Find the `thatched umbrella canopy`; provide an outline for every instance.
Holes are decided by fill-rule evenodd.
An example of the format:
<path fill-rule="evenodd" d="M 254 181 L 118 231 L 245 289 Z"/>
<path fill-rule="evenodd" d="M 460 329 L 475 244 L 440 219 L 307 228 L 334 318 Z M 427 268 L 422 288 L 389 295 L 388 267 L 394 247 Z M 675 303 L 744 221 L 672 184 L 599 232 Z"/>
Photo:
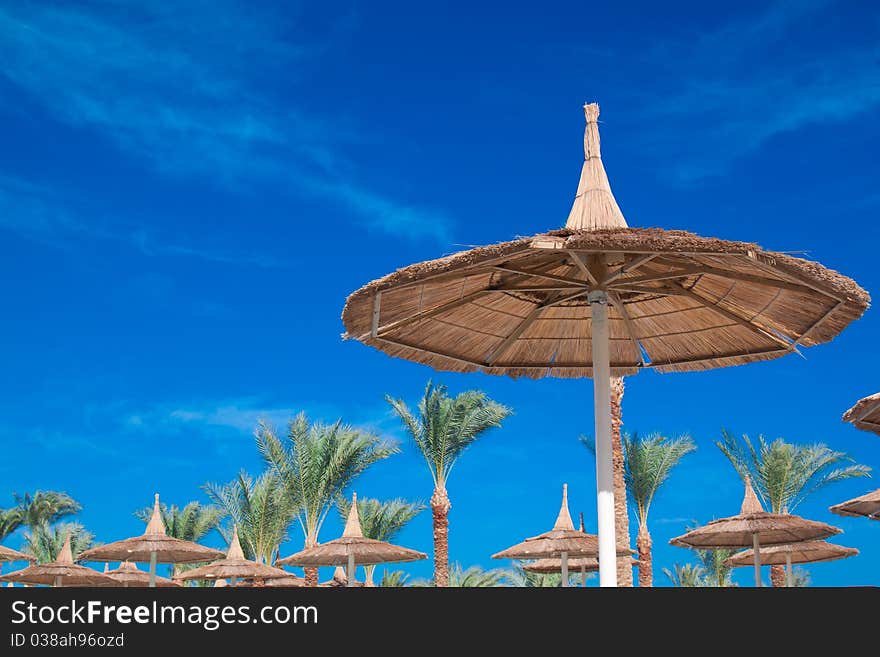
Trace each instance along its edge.
<path fill-rule="evenodd" d="M 35 557 L 4 546 L 0 545 L 0 562 L 17 561 L 27 561 L 31 562 L 36 561 Z"/>
<path fill-rule="evenodd" d="M 371 565 L 383 563 L 408 562 L 426 559 L 426 554 L 378 540 L 364 538 L 362 531 L 356 501 L 356 494 L 353 493 L 351 506 L 342 537 L 305 550 L 277 561 L 275 565 L 318 566 L 347 566 L 348 586 L 354 586 L 354 572 L 357 565 Z"/>
<path fill-rule="evenodd" d="M 44 585 L 57 587 L 96 586 L 121 586 L 112 577 L 92 569 L 75 564 L 72 555 L 70 534 L 68 534 L 56 560 L 45 564 L 36 564 L 0 577 L 0 582 L 15 582 L 34 585 Z"/>
<path fill-rule="evenodd" d="M 867 397 L 861 399 L 843 415 L 842 419 L 846 422 L 850 422 L 857 428 L 880 435 L 880 393 L 876 393 Z"/>
<path fill-rule="evenodd" d="M 562 502 L 559 513 L 552 529 L 537 536 L 531 537 L 515 545 L 493 555 L 492 559 L 522 559 L 526 560 L 548 558 L 559 558 L 562 576 L 562 586 L 568 586 L 569 558 L 576 557 L 599 559 L 599 537 L 575 529 L 569 511 L 567 493 L 567 484 L 563 484 Z M 621 549 L 616 551 L 616 556 L 629 556 L 629 550 Z"/>
<path fill-rule="evenodd" d="M 113 570 L 109 570 L 105 569 L 105 574 L 111 577 L 123 587 L 135 588 L 148 587 L 150 580 L 150 574 L 137 568 L 136 564 L 131 562 L 121 562 L 119 567 Z M 155 587 L 179 587 L 179 584 L 168 578 L 157 576 L 155 578 Z"/>
<path fill-rule="evenodd" d="M 863 516 L 875 520 L 880 520 L 880 488 L 864 495 L 841 503 L 830 507 L 830 511 L 842 516 Z"/>
<path fill-rule="evenodd" d="M 700 237 L 689 232 L 629 227 L 613 195 L 600 154 L 597 104 L 586 105 L 585 157 L 576 197 L 564 228 L 453 254 L 439 259 L 410 265 L 364 286 L 349 296 L 342 314 L 346 338 L 359 340 L 392 356 L 426 364 L 438 370 L 529 377 L 594 378 L 598 487 L 601 586 L 616 586 L 611 447 L 610 375 L 631 375 L 649 367 L 664 372 L 695 371 L 773 359 L 830 340 L 866 310 L 870 296 L 852 280 L 813 262 L 760 248 L 757 244 Z"/>
<path fill-rule="evenodd" d="M 318 587 L 331 588 L 354 587 L 366 587 L 366 582 L 350 581 L 346 573 L 346 570 L 339 566 L 334 569 L 334 571 L 332 578 L 325 582 L 319 583 Z"/>
<path fill-rule="evenodd" d="M 251 561 L 245 558 L 240 543 L 237 528 L 235 526 L 227 555 L 222 559 L 198 568 L 174 575 L 174 581 L 207 580 L 227 579 L 233 584 L 242 579 L 253 580 L 289 579 L 291 574 L 281 569 Z"/>
<path fill-rule="evenodd" d="M 296 576 L 287 572 L 287 577 L 281 578 L 281 577 L 269 579 L 265 579 L 257 578 L 250 580 L 245 579 L 234 584 L 235 587 L 307 587 L 309 586 L 304 578 Z"/>
<path fill-rule="evenodd" d="M 153 512 L 143 535 L 111 543 L 84 551 L 78 558 L 83 561 L 108 562 L 112 561 L 149 563 L 150 587 L 155 586 L 156 568 L 157 563 L 170 563 L 175 564 L 207 562 L 225 557 L 223 552 L 191 542 L 167 536 L 159 505 L 159 493 L 155 495 Z"/>
<path fill-rule="evenodd" d="M 670 544 L 682 547 L 701 549 L 738 548 L 751 546 L 753 550 L 756 586 L 760 586 L 760 567 L 762 563 L 761 545 L 769 546 L 821 539 L 840 533 L 840 529 L 824 523 L 808 520 L 792 514 L 777 514 L 764 511 L 748 478 L 745 483 L 745 494 L 740 513 L 735 516 L 719 519 L 670 540 Z"/>
<path fill-rule="evenodd" d="M 815 563 L 837 560 L 858 555 L 860 550 L 829 543 L 825 541 L 805 541 L 796 543 L 771 546 L 761 549 L 761 562 L 765 565 L 786 565 L 786 583 L 789 588 L 792 584 L 792 564 Z M 734 567 L 751 566 L 754 562 L 754 549 L 747 549 L 732 556 L 725 560 L 726 564 Z"/>

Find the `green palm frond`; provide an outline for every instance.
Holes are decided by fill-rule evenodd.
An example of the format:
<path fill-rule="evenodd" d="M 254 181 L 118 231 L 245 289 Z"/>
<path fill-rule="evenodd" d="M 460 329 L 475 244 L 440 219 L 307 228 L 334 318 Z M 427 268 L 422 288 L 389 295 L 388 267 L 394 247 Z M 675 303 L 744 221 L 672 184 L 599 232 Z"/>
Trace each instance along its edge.
<path fill-rule="evenodd" d="M 510 586 L 510 571 L 503 569 L 496 569 L 486 570 L 479 566 L 472 566 L 466 569 L 458 563 L 451 565 L 449 576 L 449 587 L 471 588 L 476 587 L 482 588 L 489 587 L 501 587 Z M 418 587 L 430 587 L 434 585 L 432 580 L 415 580 L 412 585 Z"/>
<path fill-rule="evenodd" d="M 386 570 L 383 575 L 378 585 L 380 587 L 405 587 L 409 586 L 410 575 L 401 570 L 396 570 L 390 571 Z"/>
<path fill-rule="evenodd" d="M 207 495 L 218 508 L 222 516 L 229 519 L 229 526 L 218 528 L 228 544 L 232 539 L 232 527 L 237 526 L 242 549 L 247 558 L 254 559 L 261 563 L 272 563 L 279 545 L 287 539 L 287 529 L 296 512 L 283 483 L 273 471 L 267 471 L 255 480 L 243 470 L 235 480 L 223 485 L 209 483 L 204 486 Z"/>
<path fill-rule="evenodd" d="M 333 424 L 311 423 L 303 413 L 289 423 L 286 441 L 282 440 L 270 425 L 261 421 L 255 433 L 259 451 L 275 476 L 282 484 L 291 507 L 302 528 L 307 540 L 315 540 L 326 517 L 335 502 L 357 477 L 373 464 L 399 452 L 399 448 L 394 443 L 382 440 L 372 433 L 338 422 Z"/>
<path fill-rule="evenodd" d="M 811 577 L 808 571 L 801 567 L 793 567 L 791 575 L 791 587 L 809 587 L 811 584 Z"/>
<path fill-rule="evenodd" d="M 461 453 L 489 429 L 499 427 L 504 419 L 513 414 L 511 409 L 491 400 L 484 392 L 477 390 L 463 392 L 453 398 L 448 395 L 446 386 L 435 386 L 429 381 L 418 407 L 418 415 L 414 414 L 403 400 L 386 395 L 386 399 L 395 414 L 400 418 L 412 439 L 422 454 L 430 470 L 436 487 L 444 488 L 450 472 Z"/>
<path fill-rule="evenodd" d="M 427 507 L 422 501 L 412 502 L 400 498 L 384 501 L 376 499 L 359 497 L 357 501 L 358 509 L 363 535 L 367 538 L 389 542 L 393 541 L 402 529 L 407 524 Z M 348 499 L 340 497 L 337 501 L 337 506 L 341 518 L 344 524 L 350 511 L 351 503 Z"/>
<path fill-rule="evenodd" d="M 82 507 L 78 502 L 65 492 L 38 490 L 32 494 L 26 493 L 22 495 L 14 494 L 17 509 L 20 515 L 21 525 L 32 528 L 44 525 L 50 525 L 70 515 L 78 513 Z"/>
<path fill-rule="evenodd" d="M 656 433 L 641 437 L 637 434 L 623 436 L 624 462 L 624 473 L 628 496 L 635 507 L 640 524 L 646 524 L 651 505 L 658 491 L 668 479 L 674 467 L 688 454 L 696 450 L 695 442 L 688 436 L 682 436 L 673 439 Z"/>
<path fill-rule="evenodd" d="M 663 572 L 674 587 L 703 587 L 707 586 L 706 579 L 706 573 L 702 566 L 691 564 L 683 564 L 675 563 L 672 570 L 664 567 Z"/>
<path fill-rule="evenodd" d="M 53 526 L 44 523 L 36 526 L 29 526 L 29 530 L 24 534 L 24 545 L 21 551 L 36 558 L 39 563 L 48 563 L 56 560 L 69 533 L 71 540 L 71 550 L 74 560 L 83 551 L 97 545 L 94 541 L 94 534 L 86 529 L 80 523 L 60 523 Z"/>
<path fill-rule="evenodd" d="M 536 573 L 527 571 L 523 569 L 523 563 L 517 562 L 512 570 L 508 570 L 507 579 L 511 586 L 523 588 L 556 588 L 561 587 L 562 579 L 561 573 Z M 581 572 L 569 571 L 569 586 L 573 587 L 580 586 L 582 577 Z M 594 573 L 587 573 L 587 579 L 591 579 L 595 576 Z"/>
<path fill-rule="evenodd" d="M 694 552 L 699 562 L 702 569 L 705 586 L 716 587 L 735 587 L 736 585 L 732 580 L 732 567 L 724 563 L 726 559 L 734 555 L 738 550 L 734 549 L 699 550 L 695 548 Z"/>
<path fill-rule="evenodd" d="M 870 476 L 871 468 L 857 463 L 845 452 L 835 451 L 821 443 L 802 445 L 787 442 L 781 438 L 769 442 L 760 434 L 755 444 L 746 434 L 740 440 L 726 430 L 722 430 L 722 439 L 715 442 L 742 478 L 749 477 L 756 491 L 767 509 L 775 513 L 790 513 L 811 494 L 833 483 L 851 478 Z"/>
<path fill-rule="evenodd" d="M 2 541 L 18 529 L 22 524 L 22 514 L 20 508 L 15 507 L 8 509 L 0 510 L 0 541 Z"/>
<path fill-rule="evenodd" d="M 214 506 L 202 504 L 196 501 L 191 501 L 181 508 L 176 505 L 167 506 L 163 503 L 160 507 L 160 512 L 168 535 L 174 538 L 194 542 L 198 542 L 212 530 L 218 528 L 224 514 L 222 510 Z M 153 507 L 145 507 L 136 511 L 134 515 L 145 523 L 149 521 L 153 511 Z"/>

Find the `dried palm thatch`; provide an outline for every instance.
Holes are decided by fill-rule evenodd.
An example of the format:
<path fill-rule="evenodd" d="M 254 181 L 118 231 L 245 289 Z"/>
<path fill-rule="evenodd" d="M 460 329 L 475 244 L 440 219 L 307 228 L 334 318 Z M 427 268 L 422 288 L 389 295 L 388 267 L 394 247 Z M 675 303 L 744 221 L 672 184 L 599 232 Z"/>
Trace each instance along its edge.
<path fill-rule="evenodd" d="M 320 583 L 318 586 L 324 588 L 357 587 L 364 587 L 367 585 L 363 582 L 352 581 L 351 585 L 345 571 L 342 567 L 337 566 L 334 571 L 332 578 L 325 582 Z"/>
<path fill-rule="evenodd" d="M 428 558 L 426 554 L 378 540 L 368 539 L 363 536 L 359 518 L 355 494 L 342 537 L 303 551 L 277 561 L 275 565 L 318 566 L 348 566 L 352 560 L 354 565 L 371 565 L 385 563 L 417 561 Z"/>
<path fill-rule="evenodd" d="M 543 558 L 522 566 L 523 570 L 534 573 L 543 574 L 559 574 L 562 570 L 562 561 L 558 558 Z M 567 566 L 570 572 L 596 572 L 599 568 L 598 558 L 583 557 L 569 559 Z"/>
<path fill-rule="evenodd" d="M 175 575 L 173 580 L 180 581 L 226 579 L 234 580 L 239 579 L 256 580 L 291 579 L 291 574 L 281 569 L 251 561 L 245 558 L 239 540 L 237 527 L 235 526 L 227 555 L 223 559 L 207 565 Z"/>
<path fill-rule="evenodd" d="M 291 574 L 287 572 L 287 577 L 281 578 L 281 577 L 269 579 L 256 578 L 250 579 L 244 579 L 236 583 L 234 587 L 305 587 L 309 586 L 305 579 Z"/>
<path fill-rule="evenodd" d="M 599 549 L 597 536 L 575 529 L 569 511 L 567 493 L 567 484 L 563 484 L 562 506 L 552 529 L 537 536 L 525 539 L 524 541 L 493 555 L 492 559 L 525 559 L 560 558 L 564 554 L 571 558 L 582 557 L 593 559 L 598 559 Z M 631 551 L 624 549 L 618 549 L 618 556 L 628 556 Z"/>
<path fill-rule="evenodd" d="M 864 495 L 841 503 L 830 507 L 830 511 L 841 516 L 863 516 L 875 520 L 880 520 L 880 488 Z"/>
<path fill-rule="evenodd" d="M 572 378 L 592 376 L 590 291 L 605 291 L 609 306 L 610 355 L 612 375 L 628 375 L 650 367 L 663 372 L 701 370 L 773 359 L 830 340 L 867 309 L 870 295 L 851 279 L 813 262 L 760 248 L 757 244 L 701 237 L 688 232 L 645 228 L 629 228 L 611 191 L 599 151 L 598 105 L 586 105 L 585 158 L 575 201 L 564 229 L 478 248 L 411 265 L 366 285 L 349 296 L 342 314 L 346 338 L 359 340 L 392 356 L 425 364 L 439 370 L 539 378 L 547 376 Z"/>
<path fill-rule="evenodd" d="M 153 512 L 143 535 L 99 546 L 83 552 L 78 559 L 85 561 L 118 561 L 147 562 L 185 564 L 216 560 L 225 557 L 223 552 L 191 542 L 167 536 L 159 505 L 159 495 L 156 493 Z"/>
<path fill-rule="evenodd" d="M 841 532 L 841 530 L 825 523 L 808 520 L 792 514 L 776 514 L 763 511 L 750 483 L 747 479 L 745 497 L 739 514 L 735 516 L 719 519 L 670 540 L 671 545 L 699 549 L 752 547 L 756 538 L 761 545 L 776 545 L 823 539 Z"/>
<path fill-rule="evenodd" d="M 105 570 L 105 574 L 117 581 L 119 586 L 132 588 L 137 587 L 147 587 L 149 584 L 150 574 L 137 568 L 136 564 L 129 562 L 122 562 L 117 569 L 111 570 Z M 179 584 L 168 578 L 155 576 L 155 587 L 164 587 L 166 588 L 179 587 Z"/>
<path fill-rule="evenodd" d="M 880 393 L 876 393 L 860 400 L 842 416 L 843 421 L 850 422 L 857 428 L 880 435 Z"/>
<path fill-rule="evenodd" d="M 799 543 L 771 546 L 760 549 L 761 564 L 768 565 L 777 565 L 811 563 L 830 561 L 846 558 L 860 554 L 857 549 L 832 544 L 825 541 L 804 541 Z M 735 567 L 750 566 L 754 563 L 754 552 L 752 548 L 737 553 L 725 560 L 724 564 Z"/>
<path fill-rule="evenodd" d="M 52 563 L 32 565 L 26 568 L 0 577 L 0 582 L 14 582 L 33 585 L 45 585 L 58 587 L 99 586 L 122 586 L 111 577 L 105 574 L 86 567 L 75 564 L 73 560 L 70 541 L 70 534 L 68 534 L 57 559 Z"/>
<path fill-rule="evenodd" d="M 0 546 L 0 562 L 15 561 L 28 561 L 32 562 L 36 560 L 33 556 L 23 553 L 13 549 L 2 546 Z"/>

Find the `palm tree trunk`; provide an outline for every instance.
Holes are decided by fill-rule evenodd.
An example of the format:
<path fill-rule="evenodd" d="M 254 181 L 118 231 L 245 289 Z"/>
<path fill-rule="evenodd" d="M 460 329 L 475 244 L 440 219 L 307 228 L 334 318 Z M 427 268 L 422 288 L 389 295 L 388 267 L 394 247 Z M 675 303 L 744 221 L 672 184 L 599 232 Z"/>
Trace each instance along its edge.
<path fill-rule="evenodd" d="M 436 587 L 448 587 L 449 583 L 448 529 L 448 513 L 451 505 L 445 488 L 437 486 L 431 498 L 431 505 L 433 521 L 434 561 L 434 581 Z"/>
<path fill-rule="evenodd" d="M 637 538 L 637 546 L 639 561 L 639 575 L 638 579 L 639 587 L 653 587 L 652 558 L 652 540 L 646 525 L 640 522 Z"/>
<path fill-rule="evenodd" d="M 785 587 L 786 585 L 785 567 L 782 565 L 772 565 L 770 569 L 770 576 L 772 587 Z"/>
<path fill-rule="evenodd" d="M 622 422 L 622 402 L 624 391 L 624 381 L 622 377 L 611 377 L 611 406 L 612 438 L 613 483 L 615 510 L 615 526 L 618 549 L 628 550 L 630 540 L 626 490 L 624 472 L 624 461 L 621 430 Z M 632 559 L 628 556 L 617 556 L 617 571 L 618 587 L 633 587 Z"/>
<path fill-rule="evenodd" d="M 319 571 L 318 567 L 304 567 L 305 582 L 307 587 L 317 587 L 319 579 Z M 310 531 L 306 538 L 304 549 L 308 549 L 318 545 L 317 536 Z"/>

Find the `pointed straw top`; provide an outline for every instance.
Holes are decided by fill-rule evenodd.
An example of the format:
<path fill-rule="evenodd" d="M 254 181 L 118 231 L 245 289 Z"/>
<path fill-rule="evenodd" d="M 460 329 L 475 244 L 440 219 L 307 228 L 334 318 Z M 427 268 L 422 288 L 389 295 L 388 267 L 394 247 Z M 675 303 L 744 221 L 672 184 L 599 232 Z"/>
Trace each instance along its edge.
<path fill-rule="evenodd" d="M 243 560 L 245 559 L 243 551 L 241 547 L 237 526 L 237 524 L 234 529 L 227 554 L 227 559 L 236 559 Z"/>
<path fill-rule="evenodd" d="M 613 195 L 601 158 L 598 126 L 599 106 L 595 103 L 584 105 L 586 124 L 584 139 L 584 161 L 575 199 L 566 223 L 566 228 L 577 230 L 592 230 L 606 228 L 626 228 L 627 223 Z"/>
<path fill-rule="evenodd" d="M 574 530 L 574 526 L 570 514 L 568 506 L 567 489 L 567 484 L 563 484 L 563 492 L 561 508 L 553 528 L 555 530 Z"/>
<path fill-rule="evenodd" d="M 165 535 L 166 533 L 166 529 L 161 514 L 159 499 L 159 494 L 156 492 L 154 499 L 154 506 L 152 514 L 145 531 L 145 535 L 151 535 L 158 534 Z"/>
<path fill-rule="evenodd" d="M 346 538 L 363 538 L 362 528 L 360 523 L 356 493 L 352 493 L 352 502 L 345 526 L 344 531 L 342 536 Z"/>
<path fill-rule="evenodd" d="M 745 479 L 745 493 L 740 512 L 740 515 L 748 515 L 763 512 L 763 508 L 754 490 L 748 475 Z"/>
<path fill-rule="evenodd" d="M 74 562 L 72 557 L 71 540 L 71 535 L 69 532 L 65 539 L 65 541 L 54 563 L 59 564 L 73 564 Z"/>

